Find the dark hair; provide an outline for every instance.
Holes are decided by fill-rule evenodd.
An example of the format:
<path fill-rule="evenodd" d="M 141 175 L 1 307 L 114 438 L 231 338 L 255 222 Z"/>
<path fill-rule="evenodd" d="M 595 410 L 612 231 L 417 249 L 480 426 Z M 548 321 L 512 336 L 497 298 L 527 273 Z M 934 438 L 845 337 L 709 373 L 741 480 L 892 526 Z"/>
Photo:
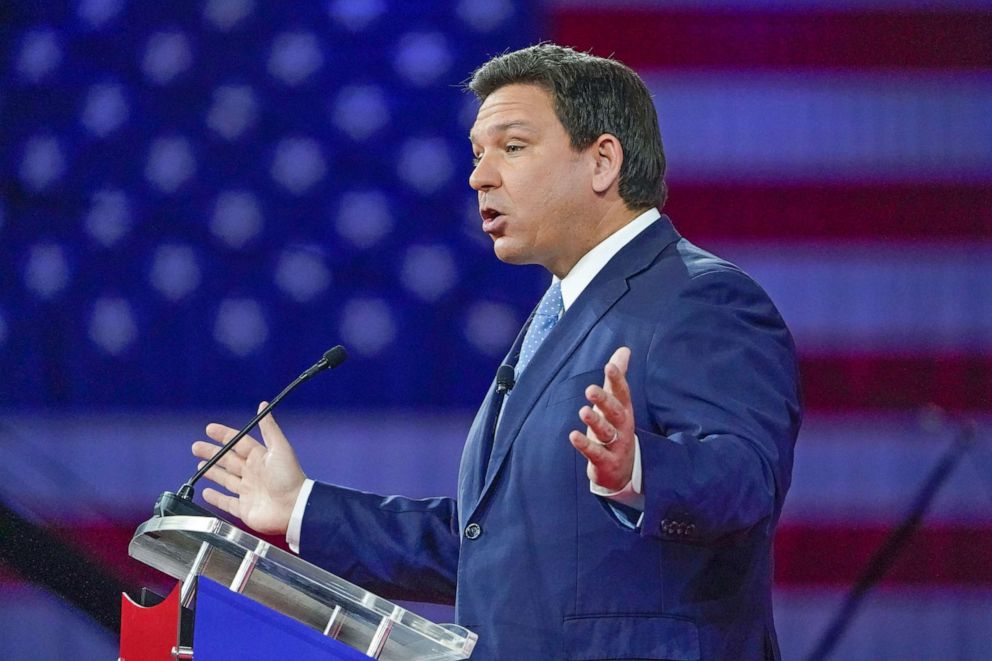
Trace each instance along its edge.
<path fill-rule="evenodd" d="M 608 133 L 617 137 L 624 151 L 624 158 L 619 175 L 619 193 L 628 208 L 636 210 L 663 206 L 668 195 L 664 178 L 666 165 L 656 111 L 649 92 L 640 77 L 627 66 L 615 60 L 602 58 L 550 43 L 543 43 L 492 58 L 473 73 L 466 86 L 482 101 L 498 89 L 511 84 L 536 84 L 550 93 L 556 115 L 570 137 L 572 148 L 578 151 L 587 148 L 602 134 Z"/>

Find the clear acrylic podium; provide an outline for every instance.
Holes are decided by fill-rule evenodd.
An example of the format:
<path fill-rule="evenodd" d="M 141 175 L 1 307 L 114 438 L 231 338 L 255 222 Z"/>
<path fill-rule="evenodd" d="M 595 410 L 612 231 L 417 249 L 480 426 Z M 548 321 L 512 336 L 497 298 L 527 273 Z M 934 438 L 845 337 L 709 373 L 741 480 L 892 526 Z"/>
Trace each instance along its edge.
<path fill-rule="evenodd" d="M 457 625 L 436 624 L 243 531 L 220 519 L 200 516 L 156 516 L 142 524 L 135 533 L 129 545 L 129 554 L 141 562 L 181 581 L 178 598 L 183 607 L 191 607 L 195 601 L 199 577 L 204 577 L 253 602 L 265 608 L 263 616 L 298 627 L 302 625 L 308 629 L 305 633 L 313 639 L 318 634 L 327 639 L 329 653 L 325 658 L 354 658 L 354 649 L 373 659 L 441 661 L 467 659 L 475 645 L 477 635 Z M 197 642 L 204 635 L 198 621 L 191 651 L 196 659 Z M 331 648 L 342 649 L 342 644 L 349 649 L 347 655 L 334 656 Z M 174 651 L 173 658 L 184 658 L 182 651 Z"/>

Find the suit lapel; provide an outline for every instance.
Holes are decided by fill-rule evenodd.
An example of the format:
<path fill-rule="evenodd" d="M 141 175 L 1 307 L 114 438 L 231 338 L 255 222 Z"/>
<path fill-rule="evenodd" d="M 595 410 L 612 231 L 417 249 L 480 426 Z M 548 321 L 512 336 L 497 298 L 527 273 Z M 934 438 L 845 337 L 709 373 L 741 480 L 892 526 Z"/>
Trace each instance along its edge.
<path fill-rule="evenodd" d="M 527 417 L 533 412 L 540 414 L 534 407 L 550 383 L 596 324 L 629 290 L 627 279 L 649 267 L 661 251 L 680 237 L 666 216 L 662 216 L 618 252 L 594 278 L 549 334 L 537 351 L 508 398 L 503 410 L 498 432 L 494 440 L 482 490 L 469 515 L 468 520 L 490 491 Z M 526 328 L 526 324 L 517 339 L 514 350 L 519 353 L 519 346 Z M 490 426 L 481 430 L 482 434 L 491 434 L 491 417 Z M 493 396 L 489 397 L 489 407 L 493 408 Z"/>
<path fill-rule="evenodd" d="M 495 378 L 489 388 L 486 399 L 478 413 L 468 436 L 459 473 L 459 499 L 462 504 L 470 507 L 469 511 L 474 510 L 481 493 L 494 442 L 493 429 L 499 410 L 498 404 L 500 400 L 496 393 Z M 534 316 L 535 307 L 519 332 L 510 350 L 501 364 L 515 365 L 527 330 Z"/>

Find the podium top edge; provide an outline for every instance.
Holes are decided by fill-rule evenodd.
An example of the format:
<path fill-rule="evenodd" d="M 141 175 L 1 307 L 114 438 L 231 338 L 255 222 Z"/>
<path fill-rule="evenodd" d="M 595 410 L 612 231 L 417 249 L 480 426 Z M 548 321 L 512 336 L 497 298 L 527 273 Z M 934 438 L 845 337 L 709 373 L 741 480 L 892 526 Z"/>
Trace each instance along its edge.
<path fill-rule="evenodd" d="M 275 571 L 294 584 L 307 584 L 322 592 L 388 619 L 413 631 L 450 650 L 470 654 L 478 635 L 456 624 L 438 624 L 374 594 L 254 535 L 219 517 L 176 515 L 155 515 L 137 527 L 129 545 L 129 556 L 174 578 L 184 580 L 193 565 L 197 549 L 205 543 L 224 554 L 239 557 L 247 553 L 256 553 L 270 564 L 270 571 Z"/>
<path fill-rule="evenodd" d="M 134 534 L 132 540 L 149 533 L 169 530 L 193 532 L 208 534 L 217 534 L 228 528 L 235 530 L 251 538 L 258 539 L 233 525 L 216 517 L 173 515 L 169 516 L 155 516 L 139 525 Z"/>

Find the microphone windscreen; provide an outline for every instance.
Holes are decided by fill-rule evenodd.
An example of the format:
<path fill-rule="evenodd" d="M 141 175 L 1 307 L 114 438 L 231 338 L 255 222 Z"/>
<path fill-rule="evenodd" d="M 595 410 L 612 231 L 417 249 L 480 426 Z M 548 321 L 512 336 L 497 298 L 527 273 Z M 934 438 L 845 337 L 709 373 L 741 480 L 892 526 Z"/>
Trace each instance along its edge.
<path fill-rule="evenodd" d="M 497 369 L 496 378 L 497 387 L 506 390 L 512 389 L 515 384 L 515 369 L 512 365 L 504 364 Z"/>
<path fill-rule="evenodd" d="M 324 353 L 323 358 L 327 363 L 328 368 L 333 369 L 339 366 L 346 360 L 348 356 L 347 352 L 343 346 L 337 345 Z"/>

